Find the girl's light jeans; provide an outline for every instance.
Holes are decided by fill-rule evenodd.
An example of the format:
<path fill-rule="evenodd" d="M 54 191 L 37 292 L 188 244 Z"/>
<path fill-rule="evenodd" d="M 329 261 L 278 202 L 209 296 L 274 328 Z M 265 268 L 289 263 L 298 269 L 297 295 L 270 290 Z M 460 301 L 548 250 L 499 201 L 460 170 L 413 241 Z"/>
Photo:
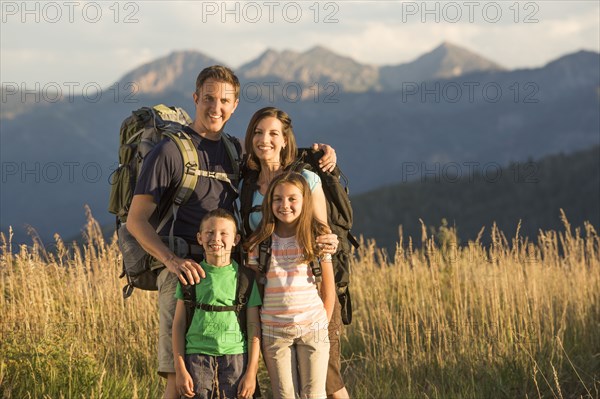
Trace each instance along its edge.
<path fill-rule="evenodd" d="M 263 354 L 271 382 L 274 399 L 293 399 L 298 398 L 307 399 L 326 398 L 325 388 L 329 354 L 329 342 L 327 329 L 310 329 L 299 338 L 276 338 L 263 335 Z"/>

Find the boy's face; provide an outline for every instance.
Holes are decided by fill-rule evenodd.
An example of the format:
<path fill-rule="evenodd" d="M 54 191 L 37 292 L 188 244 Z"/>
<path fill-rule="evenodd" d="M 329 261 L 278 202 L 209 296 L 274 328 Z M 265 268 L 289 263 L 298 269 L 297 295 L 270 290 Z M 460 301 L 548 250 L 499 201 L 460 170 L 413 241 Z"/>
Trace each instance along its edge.
<path fill-rule="evenodd" d="M 212 217 L 203 222 L 199 233 L 197 233 L 197 239 L 199 244 L 203 246 L 206 256 L 214 256 L 221 257 L 225 256 L 229 257 L 231 253 L 233 246 L 239 242 L 240 238 L 239 234 L 236 234 L 236 226 L 232 221 L 224 218 L 216 217 Z"/>
<path fill-rule="evenodd" d="M 200 129 L 205 132 L 212 133 L 220 132 L 233 113 L 238 104 L 239 100 L 235 97 L 235 87 L 229 83 L 216 81 L 212 78 L 205 81 L 198 92 L 193 94 L 196 110 L 196 121 L 201 124 Z"/>

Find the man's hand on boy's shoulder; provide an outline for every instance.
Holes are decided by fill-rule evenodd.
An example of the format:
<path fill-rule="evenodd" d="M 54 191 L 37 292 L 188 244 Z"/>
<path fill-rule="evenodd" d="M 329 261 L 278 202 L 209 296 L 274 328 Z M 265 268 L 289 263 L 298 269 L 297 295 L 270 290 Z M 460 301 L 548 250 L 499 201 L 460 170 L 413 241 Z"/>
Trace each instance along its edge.
<path fill-rule="evenodd" d="M 313 150 L 317 151 L 321 150 L 324 154 L 319 161 L 319 165 L 324 172 L 333 172 L 336 166 L 337 158 L 334 148 L 327 144 L 319 143 L 314 143 L 312 147 Z"/>
<path fill-rule="evenodd" d="M 164 262 L 169 271 L 175 274 L 183 285 L 192 284 L 198 284 L 206 276 L 204 271 L 200 265 L 191 259 L 185 259 L 175 256 L 173 256 Z"/>

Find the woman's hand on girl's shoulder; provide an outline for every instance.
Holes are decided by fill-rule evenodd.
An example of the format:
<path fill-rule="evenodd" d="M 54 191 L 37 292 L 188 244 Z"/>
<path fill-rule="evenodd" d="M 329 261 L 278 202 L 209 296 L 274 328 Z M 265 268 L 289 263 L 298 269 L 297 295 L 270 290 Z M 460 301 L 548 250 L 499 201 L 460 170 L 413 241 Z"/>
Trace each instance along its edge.
<path fill-rule="evenodd" d="M 339 240 L 337 234 L 324 234 L 317 237 L 316 240 L 318 246 L 322 253 L 332 255 L 336 253 L 338 248 Z"/>

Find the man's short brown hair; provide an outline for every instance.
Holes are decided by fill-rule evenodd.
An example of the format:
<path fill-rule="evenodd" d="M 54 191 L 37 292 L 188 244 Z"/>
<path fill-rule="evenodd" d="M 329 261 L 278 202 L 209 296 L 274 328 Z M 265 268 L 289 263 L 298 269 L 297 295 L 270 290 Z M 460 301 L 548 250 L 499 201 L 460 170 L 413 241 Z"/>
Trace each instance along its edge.
<path fill-rule="evenodd" d="M 227 67 L 219 65 L 213 65 L 202 70 L 198 76 L 196 82 L 196 94 L 199 95 L 202 86 L 207 79 L 212 79 L 218 82 L 225 82 L 230 84 L 234 87 L 235 93 L 235 98 L 238 99 L 239 98 L 240 86 L 239 80 L 232 70 Z"/>

